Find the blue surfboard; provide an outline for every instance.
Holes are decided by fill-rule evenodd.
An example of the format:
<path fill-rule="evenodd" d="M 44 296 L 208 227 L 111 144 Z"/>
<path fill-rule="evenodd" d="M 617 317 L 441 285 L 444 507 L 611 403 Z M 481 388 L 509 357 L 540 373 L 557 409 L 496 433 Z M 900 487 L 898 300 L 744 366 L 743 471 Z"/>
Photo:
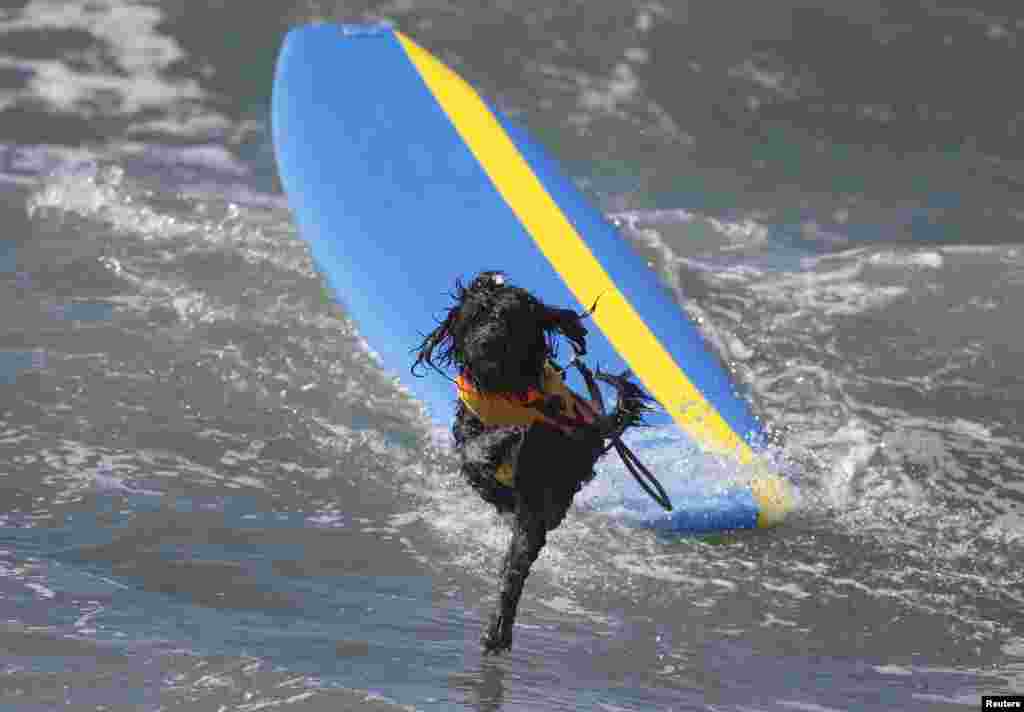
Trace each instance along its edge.
<path fill-rule="evenodd" d="M 767 434 L 698 330 L 640 257 L 566 177 L 552 158 L 449 68 L 402 33 L 387 26 L 317 24 L 292 29 L 278 58 L 272 102 L 273 139 L 280 176 L 301 234 L 309 241 L 315 260 L 386 370 L 395 375 L 426 405 L 434 422 L 447 423 L 454 414 L 455 390 L 446 379 L 411 377 L 412 351 L 447 308 L 455 278 L 468 282 L 480 270 L 499 270 L 549 304 L 583 310 L 599 300 L 588 342 L 588 360 L 614 372 L 628 366 L 686 435 L 702 449 L 759 467 L 749 484 L 676 502 L 677 512 L 659 525 L 687 532 L 766 526 L 781 520 L 794 504 L 789 484 L 766 468 L 758 454 L 767 445 Z"/>

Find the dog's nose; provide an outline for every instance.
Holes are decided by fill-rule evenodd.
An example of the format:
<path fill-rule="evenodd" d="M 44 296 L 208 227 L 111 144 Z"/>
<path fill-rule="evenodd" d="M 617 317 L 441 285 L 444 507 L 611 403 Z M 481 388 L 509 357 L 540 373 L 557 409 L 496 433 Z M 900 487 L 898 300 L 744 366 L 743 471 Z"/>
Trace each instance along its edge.
<path fill-rule="evenodd" d="M 481 287 L 485 285 L 496 286 L 500 287 L 506 285 L 506 279 L 503 273 L 496 271 L 486 271 L 479 274 L 473 281 L 473 285 L 477 287 Z"/>

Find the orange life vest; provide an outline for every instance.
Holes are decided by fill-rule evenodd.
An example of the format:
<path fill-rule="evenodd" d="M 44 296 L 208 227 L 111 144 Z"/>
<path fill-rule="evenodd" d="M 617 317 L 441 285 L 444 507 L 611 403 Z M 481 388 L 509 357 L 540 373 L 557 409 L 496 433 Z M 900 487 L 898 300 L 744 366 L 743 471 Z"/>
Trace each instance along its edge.
<path fill-rule="evenodd" d="M 531 389 L 524 395 L 506 393 L 488 394 L 478 392 L 462 373 L 456 377 L 458 396 L 462 403 L 487 426 L 499 426 L 530 425 L 539 420 L 549 423 L 556 427 L 563 428 L 591 423 L 594 419 L 594 412 L 588 403 L 570 389 L 565 383 L 560 373 L 551 362 L 545 362 L 543 390 Z M 552 395 L 561 396 L 561 417 L 569 420 L 571 424 L 548 418 L 536 405 L 542 405 Z M 498 481 L 509 487 L 514 487 L 514 477 L 515 461 L 509 460 L 500 465 L 495 476 Z"/>

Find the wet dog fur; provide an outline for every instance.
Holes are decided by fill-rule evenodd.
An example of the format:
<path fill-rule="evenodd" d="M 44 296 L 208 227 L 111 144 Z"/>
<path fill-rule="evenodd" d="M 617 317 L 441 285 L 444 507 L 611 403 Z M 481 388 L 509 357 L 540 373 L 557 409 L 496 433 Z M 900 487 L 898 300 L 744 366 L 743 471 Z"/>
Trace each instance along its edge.
<path fill-rule="evenodd" d="M 462 475 L 484 500 L 494 506 L 499 513 L 512 513 L 513 531 L 502 565 L 501 588 L 497 605 L 481 640 L 486 654 L 510 650 L 515 619 L 525 580 L 546 542 L 547 533 L 560 526 L 577 492 L 594 477 L 594 465 L 603 454 L 606 436 L 640 422 L 646 396 L 623 376 L 613 377 L 597 374 L 620 391 L 617 406 L 610 414 L 600 414 L 593 424 L 569 431 L 541 421 L 528 426 L 487 426 L 459 400 L 452 429 Z M 456 367 L 480 394 L 525 394 L 531 387 L 541 391 L 544 363 L 556 357 L 557 337 L 568 338 L 579 351 L 585 352 L 586 329 L 581 322 L 587 315 L 548 306 L 526 290 L 509 284 L 501 272 L 482 272 L 467 287 L 457 280 L 454 302 L 443 321 L 422 342 L 413 369 L 426 364 L 442 372 L 440 367 Z M 511 458 L 514 462 L 514 488 L 507 487 L 494 478 L 499 466 Z"/>

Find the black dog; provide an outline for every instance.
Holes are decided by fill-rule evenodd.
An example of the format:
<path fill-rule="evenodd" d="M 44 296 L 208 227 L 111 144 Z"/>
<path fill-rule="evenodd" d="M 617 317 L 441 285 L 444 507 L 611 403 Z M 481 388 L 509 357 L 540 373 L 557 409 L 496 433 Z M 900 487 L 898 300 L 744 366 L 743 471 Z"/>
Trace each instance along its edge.
<path fill-rule="evenodd" d="M 642 424 L 642 412 L 648 409 L 649 397 L 625 375 L 613 376 L 599 372 L 595 376 L 616 388 L 619 400 L 613 412 L 605 415 L 599 392 L 588 369 L 576 360 L 595 401 L 587 401 L 567 388 L 554 361 L 558 334 L 570 340 L 577 356 L 584 355 L 586 330 L 580 320 L 590 315 L 549 307 L 524 289 L 509 285 L 501 272 L 481 272 L 467 288 L 457 280 L 453 303 L 445 319 L 422 342 L 413 369 L 425 363 L 440 371 L 439 366 L 456 366 L 458 403 L 452 431 L 461 462 L 461 473 L 484 500 L 495 506 L 500 513 L 514 512 L 513 536 L 504 560 L 499 604 L 481 641 L 487 653 L 510 649 L 512 630 L 525 579 L 546 541 L 546 533 L 561 525 L 575 494 L 594 477 L 593 465 L 606 452 L 605 439 L 615 439 L 630 426 Z"/>

